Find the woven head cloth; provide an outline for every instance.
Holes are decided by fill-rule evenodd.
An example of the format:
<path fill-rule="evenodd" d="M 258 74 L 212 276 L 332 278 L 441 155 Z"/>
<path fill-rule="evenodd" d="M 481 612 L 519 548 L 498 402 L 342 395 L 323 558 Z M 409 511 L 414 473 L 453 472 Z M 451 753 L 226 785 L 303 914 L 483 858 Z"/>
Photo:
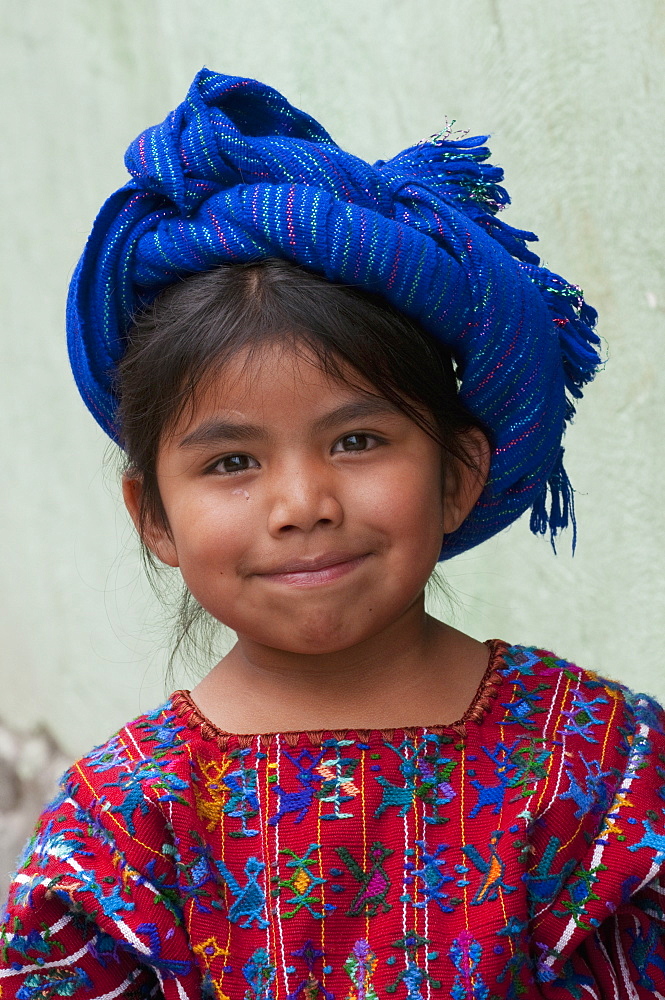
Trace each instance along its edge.
<path fill-rule="evenodd" d="M 495 214 L 510 198 L 500 185 L 504 173 L 487 163 L 486 136 L 471 138 L 445 132 L 372 165 L 340 149 L 322 127 L 273 89 L 253 80 L 222 75 L 204 69 L 196 76 L 184 101 L 160 124 L 143 132 L 128 148 L 125 163 L 133 179 L 109 198 L 99 213 L 71 283 L 67 311 L 68 344 L 74 376 L 86 404 L 106 433 L 119 440 L 112 374 L 124 350 L 132 316 L 164 288 L 187 275 L 225 264 L 278 256 L 330 279 L 376 292 L 450 346 L 458 369 L 461 399 L 491 432 L 493 449 L 489 481 L 474 510 L 460 528 L 445 539 L 442 559 L 466 550 L 503 529 L 530 507 L 532 531 L 552 534 L 573 521 L 572 492 L 562 464 L 562 434 L 583 388 L 599 366 L 595 313 L 583 300 L 579 289 L 544 268 L 525 244 L 536 236 L 507 226 Z"/>

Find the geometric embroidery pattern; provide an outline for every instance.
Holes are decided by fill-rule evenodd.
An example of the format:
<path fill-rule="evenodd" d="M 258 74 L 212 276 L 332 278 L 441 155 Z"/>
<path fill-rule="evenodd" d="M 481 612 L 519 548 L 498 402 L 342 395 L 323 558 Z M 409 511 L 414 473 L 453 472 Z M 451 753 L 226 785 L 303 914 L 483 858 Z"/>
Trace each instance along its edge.
<path fill-rule="evenodd" d="M 71 768 L 23 853 L 0 934 L 0 998 L 108 998 L 178 1000 L 444 1000 L 527 1000 L 531 997 L 665 996 L 665 718 L 656 703 L 540 650 L 493 643 L 486 681 L 461 726 L 244 736 L 220 733 L 203 718 L 187 693 L 177 693 L 166 704 L 131 723 Z"/>

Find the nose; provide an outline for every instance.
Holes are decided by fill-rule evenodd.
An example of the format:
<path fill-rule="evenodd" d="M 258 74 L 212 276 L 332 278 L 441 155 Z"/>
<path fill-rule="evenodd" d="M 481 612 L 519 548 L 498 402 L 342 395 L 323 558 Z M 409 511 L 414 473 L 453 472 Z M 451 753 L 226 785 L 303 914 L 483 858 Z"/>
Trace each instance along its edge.
<path fill-rule="evenodd" d="M 340 525 L 343 519 L 343 509 L 341 500 L 329 474 L 316 463 L 312 466 L 299 465 L 295 468 L 286 466 L 274 474 L 271 504 L 268 519 L 268 530 L 273 535 L 282 535 L 288 532 L 297 530 L 308 533 L 317 527 L 332 527 Z"/>

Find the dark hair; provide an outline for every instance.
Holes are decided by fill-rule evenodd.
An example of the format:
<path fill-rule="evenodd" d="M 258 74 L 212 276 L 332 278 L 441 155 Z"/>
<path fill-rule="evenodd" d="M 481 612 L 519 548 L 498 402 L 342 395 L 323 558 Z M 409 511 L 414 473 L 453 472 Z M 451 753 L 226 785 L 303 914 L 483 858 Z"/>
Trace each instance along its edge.
<path fill-rule="evenodd" d="M 269 342 L 281 341 L 315 359 L 327 374 L 357 388 L 370 384 L 378 395 L 387 398 L 441 444 L 445 454 L 469 465 L 461 434 L 471 427 L 483 427 L 460 401 L 450 350 L 380 296 L 350 286 L 332 283 L 289 262 L 272 258 L 244 264 L 226 265 L 188 277 L 162 291 L 138 317 L 129 332 L 127 350 L 117 372 L 121 441 L 126 454 L 126 472 L 142 480 L 140 528 L 152 522 L 167 526 L 157 482 L 156 469 L 159 442 L 232 356 L 244 349 L 250 355 Z M 181 606 L 179 646 L 200 614 L 187 598 Z M 455 462 L 444 464 L 443 475 L 454 472 Z"/>
<path fill-rule="evenodd" d="M 136 320 L 128 335 L 128 347 L 116 374 L 121 441 L 127 456 L 127 471 L 142 479 L 142 518 L 166 522 L 155 475 L 159 441 L 228 360 L 245 348 L 250 354 L 269 342 L 286 341 L 296 350 L 307 349 L 330 376 L 349 384 L 353 379 L 352 372 L 413 419 L 455 459 L 468 462 L 459 434 L 472 426 L 483 426 L 461 403 L 449 349 L 382 298 L 350 286 L 335 284 L 286 261 L 271 258 L 247 264 L 227 265 L 189 277 L 165 289 Z"/>

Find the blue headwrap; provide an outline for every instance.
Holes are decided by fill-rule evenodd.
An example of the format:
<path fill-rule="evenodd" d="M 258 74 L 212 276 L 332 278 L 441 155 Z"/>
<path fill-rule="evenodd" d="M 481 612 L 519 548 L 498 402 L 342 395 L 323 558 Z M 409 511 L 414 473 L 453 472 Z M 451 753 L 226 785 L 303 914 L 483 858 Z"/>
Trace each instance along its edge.
<path fill-rule="evenodd" d="M 125 163 L 133 178 L 106 201 L 98 216 L 71 283 L 67 311 L 68 344 L 74 376 L 85 403 L 103 429 L 117 442 L 119 435 L 113 373 L 126 347 L 126 334 L 134 315 L 163 289 L 187 275 L 224 264 L 276 257 L 287 259 L 328 278 L 376 292 L 450 346 L 457 366 L 462 400 L 493 434 L 489 482 L 475 508 L 460 528 L 446 538 L 442 558 L 453 556 L 495 534 L 531 507 L 531 529 L 552 537 L 573 518 L 571 488 L 562 464 L 562 434 L 583 388 L 599 366 L 594 310 L 585 303 L 579 289 L 541 266 L 525 242 L 537 238 L 497 220 L 495 212 L 509 201 L 500 169 L 487 164 L 486 137 L 461 138 L 446 131 L 373 166 L 341 150 L 315 120 L 290 105 L 278 92 L 254 80 L 224 76 L 204 69 L 197 75 L 184 102 L 159 125 L 144 131 L 128 148 Z"/>

